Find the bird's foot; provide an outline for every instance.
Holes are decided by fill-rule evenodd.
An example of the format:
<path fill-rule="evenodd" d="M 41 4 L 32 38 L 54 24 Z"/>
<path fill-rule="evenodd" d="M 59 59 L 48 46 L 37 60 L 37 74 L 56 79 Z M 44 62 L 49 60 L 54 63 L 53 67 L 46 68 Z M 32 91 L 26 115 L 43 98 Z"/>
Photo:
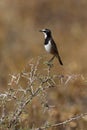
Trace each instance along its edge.
<path fill-rule="evenodd" d="M 53 67 L 53 63 L 49 61 L 47 61 L 45 62 L 43 63 L 49 66 L 49 67 Z"/>

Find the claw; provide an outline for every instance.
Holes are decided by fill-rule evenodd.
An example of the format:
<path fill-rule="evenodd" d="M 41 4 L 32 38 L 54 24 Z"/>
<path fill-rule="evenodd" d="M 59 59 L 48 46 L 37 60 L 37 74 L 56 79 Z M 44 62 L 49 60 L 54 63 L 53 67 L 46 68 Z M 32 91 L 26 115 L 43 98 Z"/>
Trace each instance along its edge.
<path fill-rule="evenodd" d="M 48 65 L 49 67 L 53 67 L 53 63 L 48 61 L 44 62 L 44 64 Z"/>

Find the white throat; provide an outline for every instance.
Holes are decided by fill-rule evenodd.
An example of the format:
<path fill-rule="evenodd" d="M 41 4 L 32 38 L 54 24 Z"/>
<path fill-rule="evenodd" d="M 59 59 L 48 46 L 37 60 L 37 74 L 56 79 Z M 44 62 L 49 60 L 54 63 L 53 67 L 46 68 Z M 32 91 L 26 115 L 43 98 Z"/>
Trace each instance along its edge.
<path fill-rule="evenodd" d="M 44 32 L 43 32 L 45 39 L 47 38 L 47 34 Z"/>
<path fill-rule="evenodd" d="M 44 46 L 46 51 L 49 53 L 51 53 L 52 47 L 51 41 L 49 40 L 48 44 L 47 44 Z"/>

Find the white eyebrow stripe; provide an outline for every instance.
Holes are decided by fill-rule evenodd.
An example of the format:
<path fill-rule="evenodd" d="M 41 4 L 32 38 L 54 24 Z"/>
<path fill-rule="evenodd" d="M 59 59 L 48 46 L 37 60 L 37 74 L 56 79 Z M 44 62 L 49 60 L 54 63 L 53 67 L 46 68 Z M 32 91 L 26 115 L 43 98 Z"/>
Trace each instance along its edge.
<path fill-rule="evenodd" d="M 41 30 L 44 31 L 45 31 L 45 29 Z"/>

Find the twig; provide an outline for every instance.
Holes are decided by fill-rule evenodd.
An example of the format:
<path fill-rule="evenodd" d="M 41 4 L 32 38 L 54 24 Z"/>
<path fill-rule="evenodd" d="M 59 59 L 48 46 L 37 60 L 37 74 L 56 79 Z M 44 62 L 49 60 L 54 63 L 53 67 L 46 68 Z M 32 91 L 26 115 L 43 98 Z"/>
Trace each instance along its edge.
<path fill-rule="evenodd" d="M 35 128 L 35 130 L 43 130 L 51 127 L 55 127 L 63 125 L 67 125 L 66 124 L 71 122 L 75 120 L 77 120 L 81 118 L 82 118 L 87 115 L 87 113 L 83 113 L 83 114 L 78 115 L 74 117 L 72 117 L 62 122 L 54 124 L 50 124 L 50 123 L 44 126 L 39 128 Z"/>

